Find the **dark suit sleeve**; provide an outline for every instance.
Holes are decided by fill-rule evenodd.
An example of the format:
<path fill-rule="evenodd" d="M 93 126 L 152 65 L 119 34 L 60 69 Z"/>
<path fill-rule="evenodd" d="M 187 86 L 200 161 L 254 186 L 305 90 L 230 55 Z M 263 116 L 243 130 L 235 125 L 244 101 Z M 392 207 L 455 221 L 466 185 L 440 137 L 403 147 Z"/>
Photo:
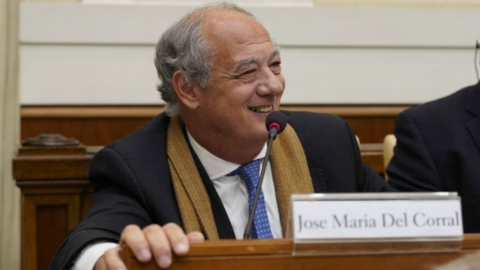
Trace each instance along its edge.
<path fill-rule="evenodd" d="M 376 171 L 362 161 L 362 174 L 365 178 L 365 182 L 364 186 L 358 191 L 367 192 L 387 192 L 385 191 L 391 192 L 396 191 L 395 188 L 391 187 Z"/>
<path fill-rule="evenodd" d="M 70 269 L 74 261 L 83 248 L 90 243 L 99 241 L 114 242 L 118 242 L 119 237 L 124 227 L 129 224 L 137 224 L 140 228 L 152 223 L 148 213 L 148 210 L 142 193 L 134 176 L 123 158 L 114 150 L 110 148 L 103 148 L 94 158 L 90 170 L 90 180 L 95 190 L 95 196 L 90 211 L 78 226 L 69 234 L 64 242 L 57 251 L 50 266 L 51 270 L 66 269 Z"/>
<path fill-rule="evenodd" d="M 395 131 L 395 135 L 397 139 L 397 143 L 394 149 L 394 155 L 387 168 L 387 172 L 389 176 L 389 183 L 395 188 L 404 191 L 438 191 L 444 189 L 426 143 L 424 136 L 420 130 L 418 125 L 407 111 L 398 115 Z"/>

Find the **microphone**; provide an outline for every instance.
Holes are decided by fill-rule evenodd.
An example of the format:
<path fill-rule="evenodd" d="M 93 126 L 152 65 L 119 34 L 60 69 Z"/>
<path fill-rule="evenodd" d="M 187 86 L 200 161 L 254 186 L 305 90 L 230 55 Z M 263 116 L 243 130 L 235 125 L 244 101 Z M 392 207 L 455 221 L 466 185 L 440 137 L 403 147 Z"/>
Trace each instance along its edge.
<path fill-rule="evenodd" d="M 257 186 L 253 202 L 252 207 L 244 234 L 243 240 L 250 239 L 253 222 L 254 215 L 257 207 L 258 200 L 263 182 L 264 176 L 269 158 L 273 141 L 277 135 L 284 131 L 287 124 L 287 120 L 285 115 L 278 111 L 273 111 L 267 116 L 266 123 L 266 128 L 268 131 L 268 140 L 267 151 L 265 157 L 263 161 L 262 169 L 259 178 L 259 182 Z"/>
<path fill-rule="evenodd" d="M 275 139 L 277 135 L 281 133 L 285 128 L 287 124 L 287 121 L 285 115 L 279 111 L 273 111 L 267 116 L 266 123 L 266 127 L 269 132 L 268 138 L 270 139 L 271 138 Z"/>

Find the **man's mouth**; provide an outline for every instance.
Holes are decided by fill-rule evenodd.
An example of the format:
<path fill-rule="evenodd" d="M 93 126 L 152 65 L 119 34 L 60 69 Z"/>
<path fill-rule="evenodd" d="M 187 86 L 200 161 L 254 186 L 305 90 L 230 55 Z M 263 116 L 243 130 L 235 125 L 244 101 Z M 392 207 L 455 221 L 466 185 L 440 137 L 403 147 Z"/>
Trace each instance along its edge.
<path fill-rule="evenodd" d="M 272 111 L 273 107 L 274 106 L 261 106 L 259 107 L 248 107 L 248 109 L 254 112 L 259 113 L 268 113 Z"/>

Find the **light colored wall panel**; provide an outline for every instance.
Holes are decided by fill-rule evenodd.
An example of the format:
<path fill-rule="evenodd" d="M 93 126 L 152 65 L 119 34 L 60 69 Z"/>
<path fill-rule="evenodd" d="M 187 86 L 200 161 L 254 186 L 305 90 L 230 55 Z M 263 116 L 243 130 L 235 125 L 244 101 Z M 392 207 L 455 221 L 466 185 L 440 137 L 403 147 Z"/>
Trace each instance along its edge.
<path fill-rule="evenodd" d="M 290 7 L 247 7 L 269 30 L 279 44 L 293 46 L 422 46 L 431 47 L 445 46 L 449 47 L 472 46 L 473 42 L 480 34 L 480 8 L 409 8 L 365 7 L 314 7 L 310 8 Z M 81 4 L 31 3 L 22 3 L 20 36 L 22 43 L 60 43 L 129 44 L 154 44 L 168 27 L 192 8 L 187 6 L 138 5 L 103 5 Z"/>
<path fill-rule="evenodd" d="M 476 79 L 473 64 L 473 51 L 466 49 L 419 49 L 351 48 L 325 48 L 321 49 L 285 48 L 282 51 L 283 70 L 287 81 L 287 88 L 283 100 L 289 103 L 388 103 L 392 104 L 419 103 L 446 95 L 466 85 L 475 83 Z"/>
<path fill-rule="evenodd" d="M 21 47 L 21 96 L 22 104 L 139 104 L 160 103 L 160 98 L 156 89 L 157 79 L 153 61 L 154 53 L 154 46 L 68 46 L 52 45 L 36 46 L 26 45 Z"/>
<path fill-rule="evenodd" d="M 398 103 L 417 103 L 446 95 L 460 87 L 474 82 L 475 78 L 472 61 L 472 52 L 467 49 L 409 49 L 307 48 L 284 47 L 282 51 L 283 65 L 283 72 L 287 82 L 287 87 L 283 99 L 284 103 Z M 161 103 L 155 87 L 158 82 L 153 63 L 154 46 L 70 46 L 21 46 L 21 77 L 29 80 L 22 80 L 21 100 L 23 104 L 156 104 Z"/>
<path fill-rule="evenodd" d="M 282 49 L 283 67 L 287 82 L 287 89 L 283 101 L 287 103 L 373 103 L 420 103 L 448 94 L 464 86 L 475 83 L 476 79 L 473 63 L 474 43 L 480 36 L 480 8 L 417 8 L 371 7 L 256 7 L 248 8 L 262 21 Z M 114 5 L 35 3 L 22 3 L 20 24 L 21 56 L 21 104 L 155 104 L 160 103 L 155 87 L 158 82 L 153 64 L 154 45 L 164 30 L 193 7 L 183 6 L 118 4 Z"/>

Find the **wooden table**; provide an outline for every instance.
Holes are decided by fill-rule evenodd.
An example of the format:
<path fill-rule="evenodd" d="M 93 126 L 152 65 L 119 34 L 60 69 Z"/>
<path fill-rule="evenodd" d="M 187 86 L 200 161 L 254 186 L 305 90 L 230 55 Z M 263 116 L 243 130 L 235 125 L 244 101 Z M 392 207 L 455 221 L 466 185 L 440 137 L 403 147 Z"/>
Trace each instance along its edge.
<path fill-rule="evenodd" d="M 278 270 L 297 269 L 301 270 L 314 269 L 328 269 L 345 270 L 349 269 L 364 270 L 382 269 L 387 270 L 403 270 L 430 269 L 435 266 L 441 265 L 452 260 L 479 250 L 480 246 L 480 234 L 471 234 L 464 237 L 459 250 L 451 252 L 440 252 L 436 251 L 413 253 L 407 249 L 403 249 L 402 253 L 370 254 L 344 255 L 293 255 L 294 247 L 292 240 L 284 239 L 271 240 L 223 241 L 211 241 L 200 244 L 194 244 L 187 256 L 175 257 L 171 268 L 172 270 L 193 269 L 199 270 L 214 269 L 244 270 L 261 269 Z M 136 261 L 132 256 L 129 249 L 124 251 L 123 258 L 129 270 L 149 270 L 158 269 L 153 262 L 143 264 Z M 330 248 L 335 249 L 335 244 L 326 244 L 317 248 L 327 252 Z M 372 251 L 371 244 L 361 243 L 356 245 Z M 409 243 L 413 247 L 420 245 L 425 247 L 425 243 Z M 393 243 L 382 243 L 387 246 Z"/>

